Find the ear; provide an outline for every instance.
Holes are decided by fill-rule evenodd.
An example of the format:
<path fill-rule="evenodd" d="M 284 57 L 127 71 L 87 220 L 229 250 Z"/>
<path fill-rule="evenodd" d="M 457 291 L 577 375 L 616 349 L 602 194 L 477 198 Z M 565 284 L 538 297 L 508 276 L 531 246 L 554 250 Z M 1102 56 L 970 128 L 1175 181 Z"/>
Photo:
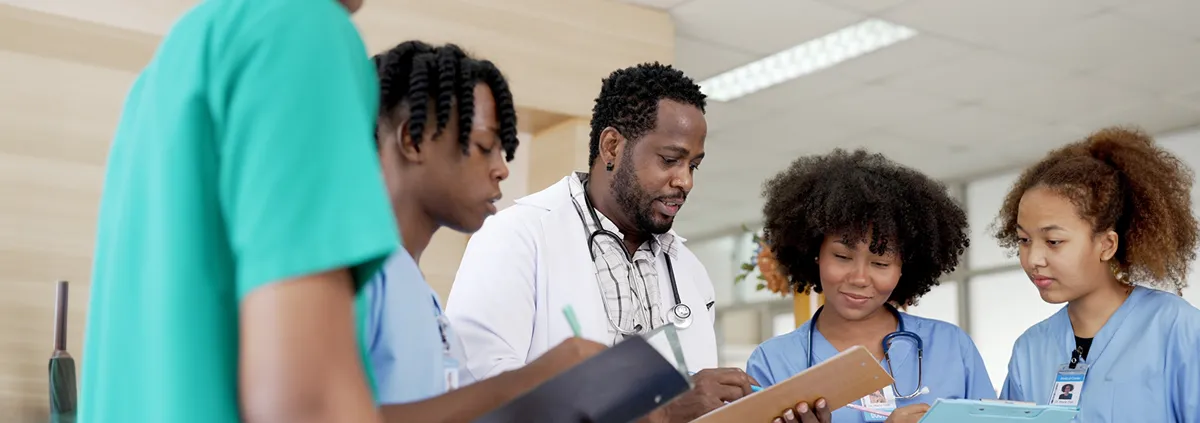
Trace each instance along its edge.
<path fill-rule="evenodd" d="M 599 144 L 599 154 L 598 158 L 602 167 L 608 163 L 617 164 L 617 158 L 621 156 L 623 150 L 627 145 L 625 137 L 612 127 L 606 127 L 600 135 Z"/>
<path fill-rule="evenodd" d="M 1110 230 L 1100 235 L 1100 257 L 1102 261 L 1107 261 L 1112 259 L 1115 255 L 1119 246 L 1119 235 L 1114 231 Z"/>
<path fill-rule="evenodd" d="M 409 126 L 411 121 L 408 119 L 402 119 L 395 127 L 394 133 L 395 139 L 399 141 L 397 144 L 400 156 L 407 162 L 416 163 L 422 163 L 425 157 L 418 144 L 414 142 Z"/>

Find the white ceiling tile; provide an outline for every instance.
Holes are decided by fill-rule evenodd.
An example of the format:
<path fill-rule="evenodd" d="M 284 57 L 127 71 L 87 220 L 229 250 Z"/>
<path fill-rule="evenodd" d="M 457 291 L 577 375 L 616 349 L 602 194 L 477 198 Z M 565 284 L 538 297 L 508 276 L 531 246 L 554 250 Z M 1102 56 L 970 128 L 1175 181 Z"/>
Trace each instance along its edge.
<path fill-rule="evenodd" d="M 1161 60 L 1182 48 L 1194 45 L 1191 40 L 1173 35 L 1154 27 L 1114 13 L 1103 13 L 1076 21 L 1063 24 L 1060 29 L 1046 33 L 1039 42 L 1024 46 L 1018 53 L 1038 60 L 1075 70 L 1087 71 L 1111 66 L 1113 62 L 1120 61 L 1132 63 L 1153 63 Z"/>
<path fill-rule="evenodd" d="M 861 84 L 860 80 L 838 73 L 835 67 L 791 80 L 733 101 L 728 103 L 741 107 L 749 107 L 755 110 L 770 111 L 791 107 L 803 102 L 818 100 L 847 90 Z"/>
<path fill-rule="evenodd" d="M 723 0 L 691 0 L 671 10 L 678 32 L 699 40 L 714 42 L 744 51 L 754 52 L 765 56 L 863 20 L 864 15 L 835 7 L 813 0 L 757 0 L 750 2 Z"/>
<path fill-rule="evenodd" d="M 680 35 L 675 38 L 675 66 L 697 81 L 708 78 L 758 59 L 759 55 L 730 48 Z"/>
<path fill-rule="evenodd" d="M 916 119 L 906 123 L 887 127 L 886 130 L 902 137 L 924 145 L 971 149 L 980 144 L 995 144 L 1000 145 L 1033 142 L 1043 142 L 1055 135 L 1067 137 L 1072 135 L 1060 128 L 1051 132 L 1052 125 L 1046 124 L 973 105 L 967 105 L 948 110 L 935 112 L 922 119 Z"/>
<path fill-rule="evenodd" d="M 822 102 L 823 106 L 836 115 L 839 123 L 844 123 L 865 129 L 883 126 L 892 126 L 924 118 L 937 111 L 951 109 L 956 104 L 951 100 L 899 88 L 886 82 L 878 84 L 865 84 L 853 90 L 832 97 Z"/>
<path fill-rule="evenodd" d="M 1121 15 L 1129 17 L 1193 39 L 1200 39 L 1200 25 L 1196 25 L 1197 20 L 1200 20 L 1200 2 L 1193 0 L 1140 0 L 1127 3 L 1116 8 L 1115 12 Z"/>
<path fill-rule="evenodd" d="M 1036 40 L 1045 29 L 1060 26 L 1064 23 L 1096 13 L 1115 4 L 1121 4 L 1128 0 L 910 0 L 883 13 L 883 17 L 922 30 L 985 46 L 1002 48 L 1025 45 Z"/>
<path fill-rule="evenodd" d="M 981 163 L 964 160 L 967 150 L 944 147 L 933 147 L 904 138 L 883 130 L 875 130 L 844 140 L 838 147 L 848 150 L 863 149 L 871 153 L 878 153 L 895 162 L 922 172 L 933 178 L 947 178 L 977 171 Z"/>
<path fill-rule="evenodd" d="M 1021 85 L 1011 85 L 995 91 L 982 101 L 983 106 L 1041 122 L 1056 123 L 1075 123 L 1081 116 L 1085 121 L 1089 116 L 1110 114 L 1122 110 L 1128 105 L 1148 102 L 1154 98 L 1147 92 L 1119 86 L 1108 81 L 1084 74 L 1053 80 L 1037 80 Z"/>
<path fill-rule="evenodd" d="M 1130 125 L 1139 127 L 1152 134 L 1160 134 L 1200 124 L 1200 106 L 1190 107 L 1173 102 L 1159 99 L 1153 99 L 1139 102 L 1130 101 L 1117 103 L 1117 107 L 1104 112 L 1082 114 L 1072 119 L 1070 124 L 1076 127 L 1081 135 L 1089 133 L 1104 127 L 1118 125 Z"/>
<path fill-rule="evenodd" d="M 871 14 L 877 14 L 897 6 L 908 0 L 822 0 L 831 5 L 843 7 L 860 12 Z"/>
<path fill-rule="evenodd" d="M 1109 60 L 1094 70 L 1095 75 L 1129 86 L 1140 88 L 1161 95 L 1174 95 L 1193 87 L 1200 87 L 1200 46 L 1200 42 L 1190 45 L 1165 48 L 1152 48 L 1143 51 L 1140 59 Z"/>
<path fill-rule="evenodd" d="M 861 81 L 872 81 L 889 77 L 915 69 L 920 69 L 938 64 L 950 58 L 961 55 L 971 50 L 970 46 L 935 35 L 921 34 L 915 37 L 839 64 L 828 71 L 851 77 Z"/>
<path fill-rule="evenodd" d="M 977 50 L 943 61 L 939 65 L 900 74 L 886 81 L 898 88 L 919 92 L 924 92 L 959 101 L 976 102 L 999 90 L 1009 86 L 1022 85 L 1037 81 L 1059 80 L 1069 75 L 1066 71 L 1019 58 L 1005 53 L 988 50 Z"/>

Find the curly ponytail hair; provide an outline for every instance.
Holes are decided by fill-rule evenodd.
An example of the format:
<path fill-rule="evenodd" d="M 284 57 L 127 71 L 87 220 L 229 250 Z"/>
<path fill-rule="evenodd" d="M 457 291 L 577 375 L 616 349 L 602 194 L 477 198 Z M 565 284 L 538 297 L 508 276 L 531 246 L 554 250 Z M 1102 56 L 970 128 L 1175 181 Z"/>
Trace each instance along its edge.
<path fill-rule="evenodd" d="M 1128 281 L 1142 281 L 1179 290 L 1185 287 L 1189 262 L 1194 261 L 1199 228 L 1191 210 L 1190 193 L 1194 175 L 1185 163 L 1157 145 L 1151 137 L 1138 129 L 1111 127 L 1095 132 L 1083 140 L 1052 151 L 1040 162 L 1023 172 L 1005 199 L 998 218 L 995 236 L 1003 247 L 1015 248 L 1018 240 L 1016 220 L 1020 201 L 1025 192 L 1035 187 L 1047 187 L 1070 200 L 1076 207 L 1080 216 L 1090 222 L 1097 233 L 1112 230 L 1119 235 L 1118 249 L 1112 260 Z"/>
<path fill-rule="evenodd" d="M 492 62 L 469 57 L 458 45 L 450 44 L 436 47 L 421 41 L 407 41 L 373 57 L 379 79 L 380 96 L 379 116 L 389 116 L 395 112 L 397 107 L 406 107 L 410 117 L 408 129 L 415 145 L 418 149 L 428 120 L 428 103 L 434 102 L 435 136 L 440 135 L 447 125 L 453 108 L 458 107 L 459 127 L 458 141 L 465 155 L 469 148 L 469 135 L 473 118 L 474 86 L 481 82 L 487 84 L 495 97 L 501 145 L 506 154 L 506 160 L 511 161 L 518 145 L 516 113 L 510 90 L 504 77 Z"/>

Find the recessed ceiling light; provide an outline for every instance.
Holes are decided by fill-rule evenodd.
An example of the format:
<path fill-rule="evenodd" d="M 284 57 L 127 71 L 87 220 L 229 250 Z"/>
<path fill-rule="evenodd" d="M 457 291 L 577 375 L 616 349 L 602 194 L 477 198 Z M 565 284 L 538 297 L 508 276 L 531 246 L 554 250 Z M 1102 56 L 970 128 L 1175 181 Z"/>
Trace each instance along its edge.
<path fill-rule="evenodd" d="M 897 43 L 918 35 L 914 29 L 877 19 L 870 19 L 811 40 L 705 80 L 700 83 L 702 91 L 710 98 L 717 101 L 729 101 L 765 89 L 769 87 L 831 67 L 839 63 Z"/>

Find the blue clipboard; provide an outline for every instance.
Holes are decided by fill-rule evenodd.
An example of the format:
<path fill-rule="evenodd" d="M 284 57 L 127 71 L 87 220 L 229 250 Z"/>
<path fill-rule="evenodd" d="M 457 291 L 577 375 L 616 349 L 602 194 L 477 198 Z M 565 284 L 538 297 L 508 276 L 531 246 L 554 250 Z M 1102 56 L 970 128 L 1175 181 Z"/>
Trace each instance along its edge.
<path fill-rule="evenodd" d="M 1048 405 L 1035 405 L 1005 401 L 991 401 L 952 399 L 937 399 L 929 410 L 918 423 L 993 423 L 1010 422 L 1033 423 L 1070 423 L 1079 412 L 1077 408 Z"/>

